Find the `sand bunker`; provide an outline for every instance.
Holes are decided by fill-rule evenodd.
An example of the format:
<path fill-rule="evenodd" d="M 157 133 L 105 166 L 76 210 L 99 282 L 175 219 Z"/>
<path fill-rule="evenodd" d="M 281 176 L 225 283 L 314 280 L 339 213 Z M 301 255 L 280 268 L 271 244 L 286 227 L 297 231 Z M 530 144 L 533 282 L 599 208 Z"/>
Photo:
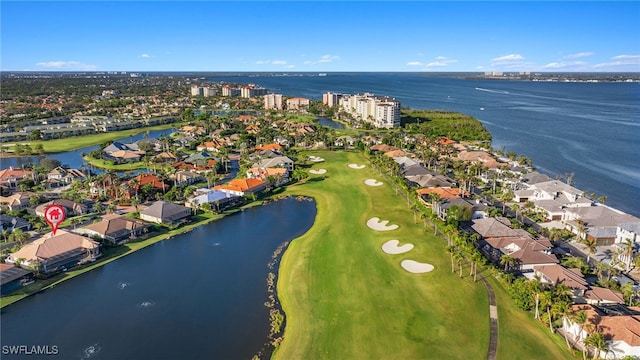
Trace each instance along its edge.
<path fill-rule="evenodd" d="M 309 156 L 308 159 L 309 161 L 316 162 L 321 162 L 325 161 L 325 159 L 320 157 L 313 156 Z"/>
<path fill-rule="evenodd" d="M 414 245 L 409 243 L 399 246 L 398 247 L 399 241 L 394 239 L 395 240 L 390 240 L 386 242 L 382 245 L 382 249 L 385 253 L 390 254 L 401 254 L 409 251 L 413 249 Z"/>
<path fill-rule="evenodd" d="M 349 167 L 353 169 L 361 169 L 365 168 L 365 165 L 352 164 L 348 164 Z"/>
<path fill-rule="evenodd" d="M 369 186 L 379 186 L 383 185 L 383 183 L 378 181 L 374 179 L 368 179 L 364 181 L 365 184 Z"/>
<path fill-rule="evenodd" d="M 372 229 L 376 231 L 388 231 L 397 229 L 399 226 L 395 224 L 391 225 L 386 225 L 390 222 L 388 220 L 384 220 L 382 221 L 377 217 L 373 217 L 367 221 L 367 226 Z"/>
<path fill-rule="evenodd" d="M 309 173 L 319 175 L 324 174 L 328 171 L 325 169 L 319 169 L 317 170 L 309 170 Z"/>
<path fill-rule="evenodd" d="M 425 263 L 421 263 L 413 260 L 404 260 L 401 262 L 401 266 L 407 271 L 413 273 L 425 273 L 434 270 L 434 266 L 430 264 Z"/>

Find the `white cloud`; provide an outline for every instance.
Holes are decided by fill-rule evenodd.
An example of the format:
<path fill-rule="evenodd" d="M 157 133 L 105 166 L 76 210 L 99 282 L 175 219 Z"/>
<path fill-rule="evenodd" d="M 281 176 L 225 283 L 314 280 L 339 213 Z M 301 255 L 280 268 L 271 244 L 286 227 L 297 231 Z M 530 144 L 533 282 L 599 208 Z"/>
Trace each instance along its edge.
<path fill-rule="evenodd" d="M 580 53 L 570 54 L 563 57 L 566 59 L 574 59 L 578 58 L 587 57 L 591 56 L 595 54 L 594 52 L 578 52 Z"/>
<path fill-rule="evenodd" d="M 287 61 L 283 60 L 275 60 L 271 61 L 271 64 L 276 65 L 286 65 L 287 63 Z"/>
<path fill-rule="evenodd" d="M 628 55 L 618 55 L 611 58 L 611 62 L 595 64 L 593 67 L 599 69 L 605 69 L 611 71 L 640 71 L 640 55 Z"/>
<path fill-rule="evenodd" d="M 87 71 L 96 70 L 98 67 L 95 65 L 86 64 L 75 61 L 49 61 L 47 62 L 39 62 L 35 64 L 36 66 L 49 69 L 74 70 L 80 70 Z"/>
<path fill-rule="evenodd" d="M 335 55 L 327 54 L 323 55 L 322 55 L 318 62 L 323 63 L 329 63 L 340 59 L 340 57 Z"/>
<path fill-rule="evenodd" d="M 421 62 L 417 61 L 411 61 L 413 62 L 409 62 L 408 61 L 407 66 L 421 66 L 425 65 Z"/>
<path fill-rule="evenodd" d="M 492 59 L 492 62 L 498 62 L 513 61 L 524 60 L 524 58 L 522 55 L 518 54 L 508 54 L 510 55 L 506 55 Z"/>
<path fill-rule="evenodd" d="M 304 61 L 305 66 L 306 65 L 313 64 L 315 63 L 311 61 Z"/>
<path fill-rule="evenodd" d="M 426 65 L 427 68 L 432 67 L 443 67 L 453 63 L 455 63 L 459 60 L 454 59 L 450 59 L 446 57 L 442 56 L 437 56 L 435 61 L 431 62 L 427 64 Z"/>
<path fill-rule="evenodd" d="M 543 70 L 548 69 L 559 69 L 580 70 L 585 70 L 588 65 L 588 63 L 581 61 L 568 62 L 564 62 L 560 61 L 562 62 L 551 62 L 543 66 L 542 67 Z"/>
<path fill-rule="evenodd" d="M 142 54 L 138 57 L 145 59 L 151 58 L 154 57 L 148 54 L 144 53 Z"/>

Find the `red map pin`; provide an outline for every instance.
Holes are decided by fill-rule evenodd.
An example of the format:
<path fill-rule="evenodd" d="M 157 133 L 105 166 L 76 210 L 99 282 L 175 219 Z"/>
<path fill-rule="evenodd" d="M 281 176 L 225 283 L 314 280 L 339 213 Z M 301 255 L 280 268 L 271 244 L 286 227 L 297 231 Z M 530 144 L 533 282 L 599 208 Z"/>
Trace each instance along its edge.
<path fill-rule="evenodd" d="M 59 224 L 63 222 L 66 216 L 65 209 L 61 206 L 56 204 L 52 204 L 46 208 L 44 213 L 44 217 L 47 223 L 51 226 L 52 230 L 52 234 L 55 235 Z"/>

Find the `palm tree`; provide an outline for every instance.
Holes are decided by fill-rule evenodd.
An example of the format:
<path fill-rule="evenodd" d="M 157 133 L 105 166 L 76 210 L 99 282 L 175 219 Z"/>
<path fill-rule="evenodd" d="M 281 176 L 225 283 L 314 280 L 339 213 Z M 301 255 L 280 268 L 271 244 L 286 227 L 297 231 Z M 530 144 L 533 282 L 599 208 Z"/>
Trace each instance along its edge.
<path fill-rule="evenodd" d="M 450 245 L 446 247 L 446 251 L 450 254 L 451 260 L 451 264 L 452 268 L 451 272 L 453 273 L 455 271 L 454 258 L 456 252 L 456 248 L 454 246 Z"/>
<path fill-rule="evenodd" d="M 594 350 L 594 359 L 600 359 L 600 355 L 602 351 L 608 354 L 607 344 L 603 334 L 597 331 L 588 336 L 584 341 L 584 345 Z"/>
<path fill-rule="evenodd" d="M 588 265 L 590 261 L 590 256 L 596 253 L 597 249 L 596 240 L 592 238 L 586 237 L 586 238 L 582 240 L 582 244 L 586 246 L 589 254 L 586 261 Z"/>
<path fill-rule="evenodd" d="M 463 262 L 465 258 L 463 253 L 461 250 L 457 249 L 456 248 L 456 253 L 455 251 L 454 256 L 459 266 L 459 277 L 461 278 L 463 277 L 462 273 L 463 267 Z"/>
<path fill-rule="evenodd" d="M 571 317 L 573 312 L 571 307 L 569 303 L 567 302 L 561 301 L 553 305 L 554 309 L 556 313 L 561 315 L 562 317 L 563 325 L 567 320 L 567 319 Z M 568 339 L 568 336 L 565 331 L 564 337 L 568 348 L 570 350 L 571 350 L 571 346 Z"/>
<path fill-rule="evenodd" d="M 515 259 L 510 256 L 506 254 L 505 254 L 501 256 L 500 261 L 501 264 L 504 265 L 504 272 L 507 272 L 509 268 L 515 264 Z"/>
<path fill-rule="evenodd" d="M 635 292 L 633 284 L 630 282 L 628 282 L 621 286 L 621 291 L 624 297 L 627 304 L 631 305 Z"/>
<path fill-rule="evenodd" d="M 13 230 L 10 236 L 14 239 L 12 240 L 15 241 L 22 245 L 24 241 L 26 241 L 29 237 L 29 235 L 20 229 L 17 229 Z"/>
<path fill-rule="evenodd" d="M 580 311 L 573 313 L 570 318 L 571 320 L 579 325 L 580 329 L 583 329 L 588 320 L 588 317 L 585 311 L 581 310 Z M 585 344 L 583 354 L 583 359 L 586 360 L 586 356 L 587 350 Z M 575 335 L 574 340 L 577 342 L 579 339 L 579 334 L 581 333 L 579 333 Z"/>

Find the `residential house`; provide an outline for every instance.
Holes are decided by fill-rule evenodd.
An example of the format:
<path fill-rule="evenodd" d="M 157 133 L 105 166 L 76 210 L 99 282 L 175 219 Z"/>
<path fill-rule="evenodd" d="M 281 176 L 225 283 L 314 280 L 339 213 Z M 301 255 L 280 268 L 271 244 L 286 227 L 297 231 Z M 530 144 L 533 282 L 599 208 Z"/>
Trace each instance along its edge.
<path fill-rule="evenodd" d="M 526 272 L 533 271 L 534 267 L 538 266 L 551 265 L 559 263 L 558 259 L 551 253 L 552 244 L 547 238 L 534 239 L 524 229 L 511 229 L 509 219 L 500 217 L 498 218 L 490 218 L 476 219 L 472 221 L 471 229 L 476 233 L 480 235 L 481 239 L 478 243 L 480 249 L 490 261 L 498 263 L 503 255 L 507 255 L 516 260 L 516 265 L 511 268 Z"/>
<path fill-rule="evenodd" d="M 508 165 L 499 162 L 486 152 L 482 151 L 460 151 L 457 155 L 457 160 L 479 164 L 486 168 L 493 169 L 500 167 L 505 167 Z"/>
<path fill-rule="evenodd" d="M 12 167 L 0 170 L 0 186 L 8 188 L 13 189 L 17 188 L 17 184 L 22 180 L 32 178 L 34 173 L 31 170 L 15 169 Z"/>
<path fill-rule="evenodd" d="M 219 190 L 211 189 L 199 189 L 195 191 L 197 195 L 188 199 L 185 204 L 187 207 L 194 208 L 198 208 L 207 203 L 211 204 L 212 209 L 221 210 L 239 201 L 240 197 L 237 195 L 227 192 Z"/>
<path fill-rule="evenodd" d="M 189 217 L 192 213 L 190 208 L 170 202 L 164 201 L 156 201 L 146 209 L 140 212 L 140 219 L 151 222 L 161 224 L 166 224 L 173 225 L 178 223 Z"/>
<path fill-rule="evenodd" d="M 545 213 L 548 220 L 563 220 L 566 210 L 570 208 L 587 207 L 591 207 L 592 201 L 584 197 L 582 191 L 557 180 L 536 183 L 529 186 L 525 189 L 514 191 L 514 201 L 522 203 L 529 201 L 533 202 L 537 209 Z"/>
<path fill-rule="evenodd" d="M 351 149 L 353 149 L 354 145 L 357 141 L 356 139 L 350 136 L 346 135 L 338 137 L 334 142 L 334 145 L 338 147 L 345 147 Z"/>
<path fill-rule="evenodd" d="M 69 169 L 61 167 L 56 167 L 50 171 L 47 175 L 47 179 L 49 184 L 53 186 L 58 186 L 67 185 L 76 180 L 81 181 L 87 179 L 87 174 L 80 170 L 76 169 Z"/>
<path fill-rule="evenodd" d="M 568 207 L 564 210 L 562 220 L 565 224 L 567 228 L 577 235 L 580 231 L 580 221 L 586 228 L 586 233 L 580 234 L 580 236 L 590 238 L 596 241 L 597 246 L 613 245 L 617 236 L 618 225 L 626 223 L 640 222 L 639 218 L 633 216 L 601 204 L 596 204 L 595 206 L 581 207 Z"/>
<path fill-rule="evenodd" d="M 76 231 L 78 233 L 88 236 L 93 237 L 95 236 L 109 241 L 115 244 L 120 244 L 126 242 L 130 239 L 134 239 L 152 231 L 153 227 L 151 225 L 140 220 L 128 218 L 127 217 L 115 214 L 107 214 L 109 215 L 104 215 L 102 221 L 95 223 L 89 225 Z"/>
<path fill-rule="evenodd" d="M 282 146 L 280 144 L 276 143 L 271 143 L 269 144 L 262 145 L 260 146 L 256 146 L 255 149 L 257 151 L 272 150 L 280 152 L 280 151 L 282 148 Z"/>
<path fill-rule="evenodd" d="M 95 260 L 100 254 L 100 247 L 98 243 L 86 237 L 63 230 L 58 229 L 55 236 L 51 232 L 32 242 L 24 246 L 16 252 L 12 253 L 7 257 L 6 262 L 12 264 L 19 263 L 24 267 L 34 268 L 43 274 L 49 274 L 84 263 Z"/>
<path fill-rule="evenodd" d="M 171 179 L 173 179 L 176 185 L 191 184 L 192 184 L 199 181 L 203 179 L 203 176 L 195 172 L 189 171 L 179 171 L 174 174 L 169 175 Z"/>
<path fill-rule="evenodd" d="M 226 184 L 215 186 L 214 189 L 238 196 L 242 196 L 246 194 L 255 194 L 260 192 L 266 189 L 266 183 L 259 179 L 246 178 L 244 179 L 235 179 Z"/>
<path fill-rule="evenodd" d="M 155 156 L 156 161 L 162 163 L 174 163 L 178 161 L 178 157 L 174 154 L 170 152 L 161 152 L 161 153 Z"/>
<path fill-rule="evenodd" d="M 130 191 L 128 195 L 131 196 L 135 194 L 140 192 L 142 188 L 146 186 L 150 186 L 155 189 L 162 192 L 168 191 L 170 187 L 165 183 L 159 177 L 154 174 L 150 173 L 139 173 L 136 177 L 132 179 L 128 182 Z"/>
<path fill-rule="evenodd" d="M 67 216 L 83 215 L 89 213 L 93 207 L 93 203 L 86 201 L 79 203 L 65 199 L 55 199 L 55 200 L 42 204 L 36 207 L 35 211 L 36 215 L 40 216 L 44 216 L 45 209 L 52 204 L 56 204 L 62 206 L 65 210 Z"/>
<path fill-rule="evenodd" d="M 247 178 L 259 179 L 267 183 L 272 182 L 275 186 L 279 186 L 288 182 L 289 180 L 289 171 L 285 168 L 276 167 L 274 168 L 251 168 L 247 170 Z"/>
<path fill-rule="evenodd" d="M 36 194 L 30 192 L 18 192 L 6 197 L 0 195 L 0 208 L 11 211 L 20 210 L 27 208 L 30 204 L 30 197 Z"/>
<path fill-rule="evenodd" d="M 584 341 L 589 335 L 594 327 L 603 334 L 606 342 L 607 348 L 602 350 L 598 356 L 603 359 L 613 358 L 620 359 L 629 356 L 636 359 L 640 358 L 640 317 L 639 315 L 640 309 L 635 307 L 629 307 L 624 313 L 608 312 L 603 308 L 587 305 L 575 305 L 571 308 L 574 313 L 583 312 L 586 314 L 587 320 L 585 324 L 581 324 L 571 317 L 567 317 L 563 318 L 563 332 L 567 334 L 569 338 L 584 345 Z"/>
<path fill-rule="evenodd" d="M 12 232 L 15 230 L 20 230 L 25 232 L 31 230 L 31 223 L 19 217 L 12 216 L 4 214 L 0 214 L 0 233 L 5 231 Z"/>
<path fill-rule="evenodd" d="M 385 144 L 378 144 L 370 147 L 370 150 L 372 153 L 379 152 L 385 153 L 396 150 L 400 150 L 397 147 Z"/>
<path fill-rule="evenodd" d="M 574 268 L 569 269 L 559 264 L 554 264 L 550 265 L 533 266 L 533 277 L 539 279 L 539 282 L 554 285 L 563 284 L 572 290 L 574 298 L 583 298 L 588 288 L 588 284 L 581 272 L 580 269 Z"/>
<path fill-rule="evenodd" d="M 620 292 L 610 289 L 599 287 L 591 286 L 585 293 L 584 297 L 587 304 L 596 305 L 605 305 L 626 304 L 623 296 Z"/>
<path fill-rule="evenodd" d="M 28 270 L 17 267 L 11 264 L 4 263 L 0 263 L 0 295 L 4 295 L 29 283 L 33 280 L 33 272 Z"/>
<path fill-rule="evenodd" d="M 263 159 L 253 164 L 251 168 L 263 168 L 282 167 L 287 169 L 291 173 L 293 173 L 294 167 L 294 161 L 286 156 L 276 156 L 278 157 Z"/>

